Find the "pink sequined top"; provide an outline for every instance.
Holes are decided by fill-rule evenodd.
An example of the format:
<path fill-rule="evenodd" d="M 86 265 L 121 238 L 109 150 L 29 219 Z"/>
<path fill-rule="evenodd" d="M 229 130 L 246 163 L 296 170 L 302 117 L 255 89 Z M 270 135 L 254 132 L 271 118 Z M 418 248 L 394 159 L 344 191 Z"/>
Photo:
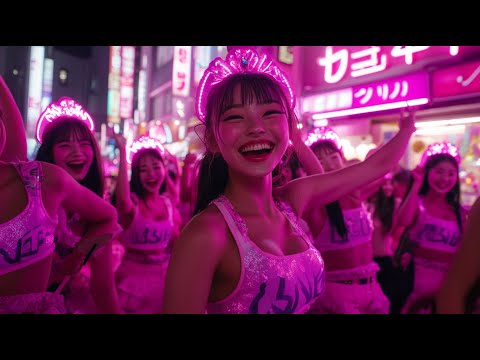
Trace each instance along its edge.
<path fill-rule="evenodd" d="M 229 228 L 238 247 L 241 259 L 241 273 L 239 281 L 233 292 L 228 296 L 220 301 L 207 304 L 207 314 L 265 314 L 304 313 L 321 293 L 324 287 L 324 263 L 319 252 L 315 248 L 299 225 L 297 218 L 288 204 L 275 200 L 277 206 L 289 221 L 295 233 L 303 238 L 308 245 L 308 249 L 300 253 L 282 256 L 273 255 L 262 250 L 249 238 L 246 224 L 226 197 L 222 195 L 213 202 L 221 212 Z"/>
<path fill-rule="evenodd" d="M 145 218 L 138 209 L 138 205 L 134 208 L 134 217 L 132 222 L 128 229 L 123 232 L 122 237 L 126 248 L 132 248 L 140 250 L 166 250 L 172 238 L 173 232 L 173 215 L 172 204 L 169 198 L 162 196 L 165 202 L 168 212 L 168 217 L 159 221 Z"/>
<path fill-rule="evenodd" d="M 35 160 L 30 162 L 22 162 L 13 164 L 22 178 L 24 183 L 28 198 L 28 203 L 25 209 L 18 215 L 14 218 L 0 225 L 0 276 L 25 267 L 39 261 L 52 254 L 55 248 L 54 235 L 57 220 L 50 217 L 43 204 L 41 192 L 42 171 L 41 164 Z"/>
<path fill-rule="evenodd" d="M 323 227 L 321 232 L 313 240 L 315 247 L 320 251 L 330 251 L 351 248 L 371 241 L 373 232 L 373 224 L 371 217 L 364 204 L 360 207 L 346 210 L 342 210 L 342 212 L 347 230 L 347 235 L 344 239 L 339 235 L 335 228 L 331 225 L 328 219 Z"/>
<path fill-rule="evenodd" d="M 420 201 L 419 216 L 414 226 L 410 230 L 409 234 L 411 239 L 415 244 L 425 248 L 452 253 L 456 252 L 461 240 L 462 234 L 460 229 L 456 221 L 437 218 L 429 214 L 426 210 L 423 201 Z"/>

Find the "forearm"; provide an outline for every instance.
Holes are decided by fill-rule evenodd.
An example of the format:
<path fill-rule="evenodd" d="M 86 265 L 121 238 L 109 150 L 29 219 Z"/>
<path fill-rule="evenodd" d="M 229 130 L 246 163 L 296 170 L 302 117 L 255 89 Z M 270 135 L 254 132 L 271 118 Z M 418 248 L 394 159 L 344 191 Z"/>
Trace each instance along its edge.
<path fill-rule="evenodd" d="M 1 155 L 1 159 L 6 161 L 27 160 L 27 150 L 26 135 L 24 126 L 22 116 L 13 97 L 4 80 L 0 75 L 0 111 L 6 131 L 7 137 L 6 136 L 7 141 L 4 149 Z"/>
<path fill-rule="evenodd" d="M 295 142 L 293 145 L 294 150 L 297 155 L 300 162 L 308 175 L 320 174 L 324 172 L 324 170 L 316 156 L 313 152 L 307 145 L 300 141 L 301 142 Z"/>
<path fill-rule="evenodd" d="M 418 192 L 421 186 L 421 183 L 414 183 L 407 195 L 403 203 L 398 210 L 394 214 L 394 216 L 392 228 L 403 227 L 409 226 L 412 222 L 416 213 L 418 204 Z"/>
<path fill-rule="evenodd" d="M 116 207 L 120 213 L 124 213 L 128 211 L 132 204 L 130 197 L 130 191 L 128 177 L 128 167 L 127 162 L 126 153 L 125 149 L 120 149 L 120 155 L 119 170 L 115 192 L 116 196 Z"/>

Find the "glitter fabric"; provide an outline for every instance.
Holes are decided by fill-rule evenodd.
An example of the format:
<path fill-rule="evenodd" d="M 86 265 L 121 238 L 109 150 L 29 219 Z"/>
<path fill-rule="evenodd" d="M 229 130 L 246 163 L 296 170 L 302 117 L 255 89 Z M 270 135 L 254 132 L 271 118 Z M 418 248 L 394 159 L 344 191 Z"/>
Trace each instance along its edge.
<path fill-rule="evenodd" d="M 361 244 L 371 242 L 373 231 L 373 224 L 371 217 L 364 204 L 363 203 L 360 207 L 346 210 L 342 210 L 342 212 L 347 230 L 347 235 L 344 240 L 328 220 L 322 229 L 322 230 L 314 239 L 313 243 L 318 250 L 322 252 L 327 251 L 331 251 L 350 248 L 357 246 Z"/>
<path fill-rule="evenodd" d="M 39 162 L 34 161 L 32 162 L 21 162 L 14 165 L 22 177 L 28 197 L 28 203 L 25 209 L 18 215 L 14 218 L 0 225 L 0 275 L 2 275 L 22 268 L 39 261 L 52 254 L 55 246 L 54 241 L 54 233 L 57 221 L 51 218 L 44 208 L 41 195 L 41 186 L 42 176 L 41 167 Z"/>
<path fill-rule="evenodd" d="M 301 228 L 293 211 L 286 203 L 276 201 L 276 205 L 289 221 L 295 234 L 302 237 L 308 244 L 308 249 L 300 253 L 282 256 L 273 255 L 262 250 L 249 238 L 246 224 L 226 197 L 222 195 L 212 202 L 218 207 L 227 223 L 238 246 L 242 264 L 240 280 L 235 289 L 228 297 L 220 301 L 208 304 L 207 313 L 247 314 L 251 313 L 264 314 L 303 313 L 307 311 L 310 305 L 321 293 L 324 287 L 324 263 L 319 253 L 310 242 L 307 236 Z"/>
<path fill-rule="evenodd" d="M 143 216 L 137 207 L 135 207 L 134 217 L 130 226 L 123 232 L 122 237 L 124 241 L 123 243 L 126 248 L 132 248 L 140 250 L 166 250 L 168 247 L 173 235 L 173 215 L 172 204 L 169 198 L 162 196 L 168 211 L 168 218 L 159 221 L 146 218 Z"/>
<path fill-rule="evenodd" d="M 0 296 L 0 314 L 62 314 L 66 313 L 63 296 L 48 292 L 44 292 L 42 293 L 35 293 L 18 295 L 8 296 Z"/>

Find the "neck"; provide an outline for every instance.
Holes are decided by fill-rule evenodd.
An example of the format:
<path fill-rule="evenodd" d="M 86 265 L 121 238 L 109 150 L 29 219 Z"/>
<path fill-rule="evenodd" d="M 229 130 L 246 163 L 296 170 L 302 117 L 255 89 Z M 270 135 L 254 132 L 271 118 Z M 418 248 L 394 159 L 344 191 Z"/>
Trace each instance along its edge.
<path fill-rule="evenodd" d="M 276 207 L 272 195 L 272 178 L 271 174 L 263 177 L 239 177 L 230 170 L 229 179 L 224 194 L 228 198 L 235 208 L 237 212 L 247 215 L 261 215 L 270 217 L 274 215 L 276 211 Z"/>
<path fill-rule="evenodd" d="M 447 199 L 445 194 L 441 194 L 433 190 L 429 190 L 425 196 L 424 195 L 425 202 L 428 202 L 429 204 L 436 205 L 444 205 L 448 204 Z"/>

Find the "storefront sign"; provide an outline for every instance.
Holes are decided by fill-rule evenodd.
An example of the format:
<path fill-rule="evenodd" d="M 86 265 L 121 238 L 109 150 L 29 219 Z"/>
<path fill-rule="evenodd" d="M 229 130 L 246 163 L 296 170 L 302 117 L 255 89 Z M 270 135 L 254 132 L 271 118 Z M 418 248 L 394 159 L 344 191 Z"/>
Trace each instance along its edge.
<path fill-rule="evenodd" d="M 191 63 L 191 46 L 175 46 L 174 50 L 173 73 L 173 90 L 172 88 L 173 95 L 188 97 L 190 94 Z"/>
<path fill-rule="evenodd" d="M 480 61 L 479 61 L 469 63 L 437 70 L 432 73 L 432 96 L 433 100 L 447 100 L 453 97 L 460 97 L 472 95 L 480 95 Z"/>
<path fill-rule="evenodd" d="M 324 119 L 392 109 L 425 104 L 429 102 L 429 90 L 428 73 L 422 72 L 377 82 L 360 85 L 344 89 L 340 91 L 316 95 L 305 99 L 302 108 L 302 112 L 307 112 L 314 113 L 312 119 Z"/>

